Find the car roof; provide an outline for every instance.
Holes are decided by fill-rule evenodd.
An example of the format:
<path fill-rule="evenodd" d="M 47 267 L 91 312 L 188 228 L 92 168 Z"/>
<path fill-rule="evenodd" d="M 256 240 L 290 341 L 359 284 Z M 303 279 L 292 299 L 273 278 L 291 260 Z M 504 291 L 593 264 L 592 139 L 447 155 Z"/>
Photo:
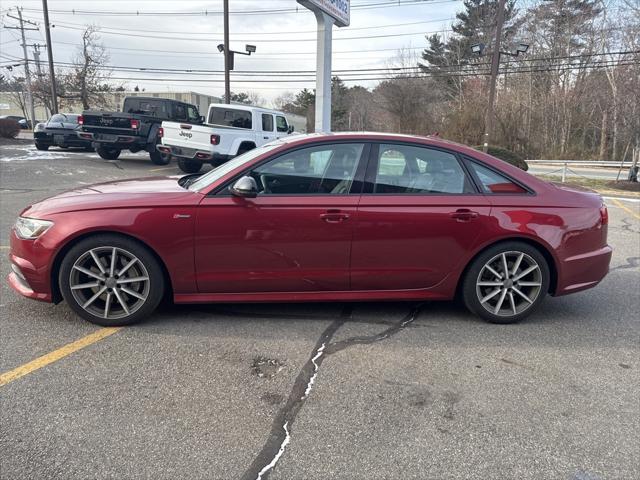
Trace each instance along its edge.
<path fill-rule="evenodd" d="M 316 141 L 322 142 L 327 141 L 340 141 L 344 140 L 363 141 L 388 141 L 416 143 L 435 146 L 440 146 L 444 148 L 463 149 L 469 149 L 470 147 L 435 136 L 424 136 L 405 134 L 382 132 L 332 132 L 328 133 L 316 133 L 293 135 L 276 140 L 275 142 L 292 144 L 297 143 L 310 143 Z"/>
<path fill-rule="evenodd" d="M 210 107 L 219 108 L 223 108 L 235 110 L 252 110 L 261 112 L 279 114 L 284 116 L 285 114 L 284 112 L 272 109 L 250 105 L 244 104 L 226 104 L 223 103 L 219 104 L 211 104 Z"/>

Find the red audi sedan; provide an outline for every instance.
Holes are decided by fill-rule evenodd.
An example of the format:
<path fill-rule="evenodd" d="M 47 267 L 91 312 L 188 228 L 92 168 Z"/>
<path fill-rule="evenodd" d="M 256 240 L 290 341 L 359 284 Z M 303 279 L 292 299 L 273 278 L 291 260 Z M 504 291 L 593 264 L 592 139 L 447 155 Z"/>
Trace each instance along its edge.
<path fill-rule="evenodd" d="M 556 297 L 596 286 L 607 274 L 612 252 L 607 243 L 608 212 L 599 194 L 544 182 L 500 160 L 464 146 L 434 138 L 386 134 L 343 133 L 289 137 L 252 150 L 203 175 L 146 178 L 98 184 L 63 193 L 25 208 L 11 233 L 11 286 L 25 297 L 58 304 L 63 298 L 79 316 L 99 325 L 129 325 L 151 314 L 166 294 L 177 303 L 405 300 L 452 300 L 458 293 L 470 311 L 493 323 L 515 322 L 532 313 L 548 293 Z"/>

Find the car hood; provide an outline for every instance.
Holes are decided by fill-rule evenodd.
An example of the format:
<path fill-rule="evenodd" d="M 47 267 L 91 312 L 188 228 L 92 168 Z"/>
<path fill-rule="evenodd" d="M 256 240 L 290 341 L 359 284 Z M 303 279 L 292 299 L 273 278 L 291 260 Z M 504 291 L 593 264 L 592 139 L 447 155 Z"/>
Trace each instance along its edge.
<path fill-rule="evenodd" d="M 95 184 L 67 191 L 43 200 L 28 207 L 21 213 L 22 217 L 43 218 L 49 215 L 68 212 L 87 210 L 125 208 L 182 206 L 198 204 L 202 197 L 201 194 L 184 189 L 178 183 L 179 176 L 173 177 L 150 177 Z"/>

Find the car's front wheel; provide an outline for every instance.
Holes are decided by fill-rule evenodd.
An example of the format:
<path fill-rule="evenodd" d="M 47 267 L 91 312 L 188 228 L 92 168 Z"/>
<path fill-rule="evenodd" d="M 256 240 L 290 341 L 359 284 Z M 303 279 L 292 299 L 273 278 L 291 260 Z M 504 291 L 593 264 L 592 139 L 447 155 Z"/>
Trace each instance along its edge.
<path fill-rule="evenodd" d="M 489 248 L 476 257 L 468 268 L 462 287 L 463 298 L 467 308 L 487 321 L 504 324 L 517 322 L 529 315 L 539 306 L 548 291 L 550 279 L 549 267 L 545 258 L 535 247 L 525 243 L 516 241 L 502 243 Z"/>
<path fill-rule="evenodd" d="M 152 162 L 156 165 L 167 165 L 171 162 L 171 158 L 172 158 L 171 154 L 164 153 L 157 151 L 151 151 L 153 152 L 149 152 L 150 158 Z"/>
<path fill-rule="evenodd" d="M 179 168 L 184 172 L 190 174 L 199 172 L 202 168 L 203 162 L 195 159 L 179 158 L 178 163 Z"/>
<path fill-rule="evenodd" d="M 49 146 L 47 145 L 41 144 L 37 142 L 35 142 L 35 147 L 36 145 L 37 150 L 46 151 L 48 150 Z"/>
<path fill-rule="evenodd" d="M 105 234 L 91 237 L 81 241 L 70 249 L 62 261 L 59 273 L 59 283 L 61 292 L 65 300 L 78 315 L 92 323 L 104 326 L 128 325 L 139 321 L 152 313 L 158 305 L 164 294 L 164 280 L 161 268 L 149 250 L 134 240 L 116 235 Z"/>
<path fill-rule="evenodd" d="M 121 150 L 117 149 L 113 149 L 101 146 L 96 149 L 96 150 L 99 156 L 102 158 L 106 160 L 116 160 L 119 156 L 121 152 Z"/>

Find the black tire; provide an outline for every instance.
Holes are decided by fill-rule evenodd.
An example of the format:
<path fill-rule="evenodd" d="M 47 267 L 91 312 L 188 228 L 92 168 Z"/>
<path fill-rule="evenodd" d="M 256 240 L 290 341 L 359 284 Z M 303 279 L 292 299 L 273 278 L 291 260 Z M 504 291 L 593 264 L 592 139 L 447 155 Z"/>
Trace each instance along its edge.
<path fill-rule="evenodd" d="M 91 146 L 86 146 L 88 147 L 84 147 L 85 151 L 89 152 L 93 152 L 95 151 L 93 147 Z"/>
<path fill-rule="evenodd" d="M 44 145 L 37 142 L 35 142 L 35 147 L 36 145 L 37 150 L 46 151 L 47 151 L 49 147 L 48 145 Z"/>
<path fill-rule="evenodd" d="M 203 165 L 203 162 L 195 159 L 179 158 L 178 163 L 179 168 L 184 172 L 190 174 L 196 173 L 200 171 Z"/>
<path fill-rule="evenodd" d="M 463 280 L 462 289 L 463 301 L 469 310 L 490 323 L 506 324 L 518 322 L 533 313 L 541 304 L 549 289 L 550 281 L 550 273 L 549 266 L 545 258 L 538 249 L 526 243 L 517 241 L 510 241 L 495 245 L 482 252 L 472 260 Z M 509 258 L 513 259 L 522 258 L 520 265 L 537 264 L 538 268 L 529 273 L 536 278 L 531 280 L 528 275 L 521 279 L 517 278 L 525 269 L 518 268 L 517 273 L 513 273 L 516 261 L 509 262 Z M 489 278 L 483 276 L 491 271 L 484 268 L 488 263 L 495 266 L 494 270 L 504 278 L 497 277 L 493 274 L 489 274 Z M 499 267 L 503 258 L 502 253 L 507 259 L 507 269 L 508 273 L 505 277 L 504 269 Z M 505 312 L 497 305 L 501 297 L 507 310 L 511 306 L 511 312 Z M 496 283 L 501 285 L 485 286 L 486 283 Z M 541 284 L 538 286 L 523 286 L 526 284 Z M 498 314 L 494 313 L 496 305 L 499 310 Z M 522 305 L 522 309 L 516 305 L 519 301 Z M 500 263 L 492 264 L 493 260 Z M 519 296 L 522 292 L 526 296 Z"/>
<path fill-rule="evenodd" d="M 119 156 L 121 152 L 122 151 L 118 149 L 114 149 L 102 146 L 98 146 L 100 147 L 97 147 L 96 151 L 100 157 L 106 160 L 116 160 Z"/>
<path fill-rule="evenodd" d="M 149 155 L 152 162 L 156 165 L 168 165 L 171 161 L 172 156 L 169 154 L 160 152 L 156 150 L 156 151 L 149 152 Z"/>
<path fill-rule="evenodd" d="M 61 263 L 58 278 L 60 289 L 63 297 L 72 310 L 85 320 L 101 326 L 115 326 L 128 325 L 141 321 L 154 311 L 164 296 L 165 284 L 162 269 L 154 256 L 146 247 L 134 240 L 115 234 L 99 234 L 87 238 L 74 245 L 66 254 Z M 120 267 L 121 271 L 125 270 L 123 264 L 127 263 L 127 254 L 136 257 L 138 261 L 125 273 L 121 273 L 120 281 L 127 275 L 138 278 L 143 275 L 148 279 L 139 284 L 131 282 L 120 284 L 117 276 L 111 276 L 108 270 L 110 266 L 108 262 L 109 253 L 114 247 L 120 256 L 115 268 Z M 108 279 L 101 282 L 78 271 L 74 267 L 75 262 L 82 262 L 83 258 L 91 262 L 93 273 Z M 72 278 L 72 274 L 77 276 L 84 275 L 84 279 L 79 280 L 80 284 L 87 281 L 99 283 L 92 289 L 71 289 L 71 282 L 77 282 L 79 278 Z M 106 252 L 104 258 L 98 255 L 106 272 L 101 274 L 98 265 L 91 258 L 89 252 L 93 249 L 98 249 Z M 112 317 L 119 316 L 118 318 L 106 318 L 97 314 L 109 301 L 107 294 L 112 295 L 113 310 L 108 310 Z M 133 291 L 140 284 L 144 284 L 144 301 L 127 294 L 124 290 Z M 101 289 L 105 292 L 96 298 L 86 309 L 79 303 L 89 296 L 96 295 Z M 133 302 L 130 314 L 123 309 L 121 300 Z"/>

